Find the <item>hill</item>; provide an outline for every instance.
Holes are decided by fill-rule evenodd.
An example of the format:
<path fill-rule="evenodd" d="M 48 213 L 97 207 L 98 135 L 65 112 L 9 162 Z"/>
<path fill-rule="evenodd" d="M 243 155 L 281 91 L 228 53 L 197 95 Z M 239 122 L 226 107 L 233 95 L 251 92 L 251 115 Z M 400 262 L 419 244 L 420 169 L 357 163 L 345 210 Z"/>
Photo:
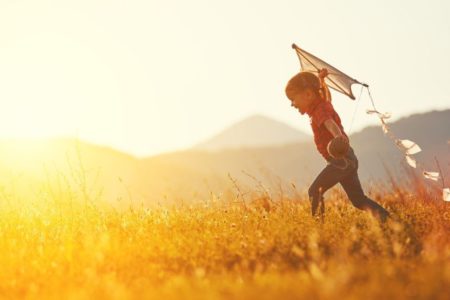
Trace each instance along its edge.
<path fill-rule="evenodd" d="M 211 173 L 224 175 L 229 173 L 237 179 L 248 184 L 256 184 L 257 180 L 247 174 L 251 174 L 263 183 L 270 184 L 284 182 L 285 188 L 289 190 L 289 182 L 301 187 L 307 186 L 325 165 L 325 161 L 317 152 L 311 138 L 308 142 L 293 143 L 281 146 L 249 147 L 238 149 L 226 149 L 214 152 L 202 151 L 195 149 L 159 155 L 142 160 L 142 164 L 149 166 L 156 161 L 164 162 L 192 169 L 206 171 Z M 443 168 L 444 175 L 448 178 L 449 170 L 449 164 L 450 116 L 450 110 L 443 110 L 411 115 L 391 123 L 390 127 L 396 136 L 401 139 L 409 139 L 418 143 L 423 151 L 415 155 L 417 161 L 430 170 L 436 171 L 435 156 Z M 383 181 L 387 179 L 386 169 L 401 177 L 404 173 L 413 170 L 405 165 L 404 158 L 391 139 L 385 136 L 379 126 L 371 126 L 351 135 L 351 144 L 357 154 L 360 164 L 359 175 L 364 182 L 373 181 Z"/>
<path fill-rule="evenodd" d="M 195 201 L 207 198 L 213 193 L 221 197 L 237 192 L 238 187 L 243 194 L 247 188 L 251 189 L 257 186 L 269 187 L 270 193 L 296 193 L 298 189 L 306 189 L 321 169 L 325 166 L 325 162 L 316 150 L 310 136 L 308 141 L 280 145 L 250 146 L 235 148 L 219 148 L 212 151 L 194 147 L 188 150 L 171 152 L 140 159 L 110 148 L 72 139 L 53 139 L 42 141 L 0 140 L 0 184 L 4 195 L 19 189 L 23 194 L 34 193 L 45 185 L 53 185 L 56 193 L 62 185 L 71 187 L 75 190 L 84 185 L 84 194 L 68 195 L 76 198 L 85 199 L 87 194 L 93 194 L 113 203 L 126 205 L 131 201 L 149 204 L 166 202 Z M 416 155 L 417 161 L 431 171 L 436 171 L 435 157 L 438 160 L 447 180 L 450 176 L 449 171 L 450 110 L 445 110 L 416 114 L 398 120 L 389 125 L 398 138 L 414 140 L 424 150 Z M 359 173 L 364 185 L 374 181 L 385 182 L 387 178 L 386 167 L 399 178 L 414 169 L 405 166 L 404 159 L 392 141 L 383 134 L 380 127 L 370 126 L 350 136 L 351 144 L 357 154 L 360 164 Z M 236 125 L 229 128 L 240 128 Z M 260 135 L 265 135 L 264 130 Z"/>
<path fill-rule="evenodd" d="M 192 147 L 195 150 L 217 150 L 233 148 L 256 147 L 273 146 L 305 141 L 311 138 L 311 136 L 304 133 L 283 123 L 261 115 L 254 115 L 236 123 L 225 129 L 216 135 Z"/>

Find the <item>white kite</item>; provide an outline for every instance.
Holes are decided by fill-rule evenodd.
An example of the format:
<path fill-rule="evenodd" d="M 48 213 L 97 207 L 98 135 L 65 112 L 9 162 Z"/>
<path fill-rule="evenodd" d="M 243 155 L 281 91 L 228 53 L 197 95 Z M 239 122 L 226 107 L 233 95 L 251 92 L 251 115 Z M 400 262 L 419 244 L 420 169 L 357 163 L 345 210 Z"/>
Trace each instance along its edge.
<path fill-rule="evenodd" d="M 357 80 L 352 78 L 339 70 L 304 50 L 300 48 L 295 44 L 292 44 L 292 47 L 296 52 L 299 58 L 302 71 L 317 73 L 322 69 L 325 68 L 328 70 L 328 75 L 325 79 L 325 83 L 331 88 L 350 97 L 353 101 L 355 98 L 350 87 L 354 84 L 360 84 L 368 88 L 368 85 Z"/>

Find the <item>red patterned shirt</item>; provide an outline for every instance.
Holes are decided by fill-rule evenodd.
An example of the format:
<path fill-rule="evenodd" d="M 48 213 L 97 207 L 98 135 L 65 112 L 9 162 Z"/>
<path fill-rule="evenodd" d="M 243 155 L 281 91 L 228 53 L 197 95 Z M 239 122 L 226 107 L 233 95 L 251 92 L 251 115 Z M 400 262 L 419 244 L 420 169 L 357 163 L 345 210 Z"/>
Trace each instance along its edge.
<path fill-rule="evenodd" d="M 317 148 L 320 153 L 327 161 L 332 158 L 329 154 L 327 150 L 327 146 L 330 140 L 332 140 L 333 136 L 324 125 L 324 121 L 328 119 L 333 119 L 345 137 L 349 138 L 344 131 L 340 118 L 330 102 L 317 99 L 311 106 L 306 113 L 310 116 L 310 122 L 314 136 L 314 140 Z"/>

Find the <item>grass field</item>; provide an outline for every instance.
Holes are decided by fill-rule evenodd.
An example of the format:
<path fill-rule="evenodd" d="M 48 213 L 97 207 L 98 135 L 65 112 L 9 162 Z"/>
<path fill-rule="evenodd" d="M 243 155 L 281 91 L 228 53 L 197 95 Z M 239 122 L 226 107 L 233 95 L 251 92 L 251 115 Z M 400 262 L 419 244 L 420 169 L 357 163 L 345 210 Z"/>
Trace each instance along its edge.
<path fill-rule="evenodd" d="M 355 209 L 341 192 L 333 190 L 327 194 L 325 222 L 320 222 L 311 218 L 309 202 L 301 196 L 274 201 L 256 193 L 249 198 L 219 199 L 213 195 L 206 202 L 148 208 L 137 206 L 122 210 L 98 204 L 87 196 L 65 191 L 55 193 L 50 189 L 44 189 L 32 199 L 19 199 L 3 191 L 0 204 L 0 296 L 4 298 L 56 298 L 60 299 L 95 298 L 125 299 L 144 298 L 241 299 L 245 298 L 278 299 L 448 299 L 450 292 L 450 203 L 446 203 L 424 188 L 416 188 L 412 193 L 403 187 L 395 186 L 389 190 L 370 195 L 398 217 L 400 221 L 380 224 L 367 213 Z"/>

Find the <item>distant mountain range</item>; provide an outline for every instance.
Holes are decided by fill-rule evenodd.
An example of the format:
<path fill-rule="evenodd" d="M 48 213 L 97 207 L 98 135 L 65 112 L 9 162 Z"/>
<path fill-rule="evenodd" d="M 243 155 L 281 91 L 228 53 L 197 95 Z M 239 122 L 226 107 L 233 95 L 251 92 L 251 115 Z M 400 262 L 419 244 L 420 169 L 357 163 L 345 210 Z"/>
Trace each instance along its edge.
<path fill-rule="evenodd" d="M 308 141 L 289 143 L 291 144 L 230 149 L 224 148 L 220 151 L 207 151 L 194 149 L 159 155 L 142 160 L 142 165 L 150 165 L 156 161 L 162 162 L 223 176 L 228 173 L 245 184 L 254 185 L 259 181 L 266 184 L 276 184 L 280 181 L 285 182 L 285 188 L 289 188 L 289 183 L 293 183 L 300 187 L 307 187 L 325 165 L 325 161 L 316 150 L 312 137 L 308 137 Z M 399 139 L 408 139 L 418 143 L 422 151 L 414 156 L 419 164 L 429 171 L 437 171 L 435 159 L 439 161 L 445 177 L 449 179 L 450 169 L 449 165 L 450 155 L 450 110 L 443 110 L 411 115 L 389 124 L 392 131 Z M 359 175 L 363 182 L 385 182 L 387 177 L 387 170 L 399 180 L 405 176 L 405 172 L 415 171 L 406 165 L 404 157 L 395 145 L 393 141 L 383 134 L 381 126 L 370 126 L 350 136 L 351 144 L 359 160 Z M 228 130 L 228 135 L 232 136 L 232 132 Z M 212 138 L 216 141 L 220 135 Z"/>
<path fill-rule="evenodd" d="M 131 201 L 147 203 L 190 201 L 205 199 L 212 193 L 224 196 L 236 193 L 236 183 L 251 190 L 256 187 L 267 186 L 273 191 L 283 190 L 287 193 L 293 192 L 293 184 L 299 189 L 306 189 L 326 163 L 315 148 L 312 137 L 281 123 L 262 116 L 254 116 L 232 126 L 210 139 L 187 150 L 161 154 L 140 159 L 110 148 L 71 139 L 54 139 L 47 141 L 0 141 L 0 186 L 4 195 L 8 190 L 34 193 L 44 184 L 50 183 L 70 187 L 75 190 L 84 184 L 84 192 L 101 189 L 101 196 L 111 203 L 120 203 L 125 205 Z M 422 151 L 414 156 L 420 164 L 430 171 L 437 171 L 436 159 L 450 186 L 450 110 L 444 110 L 412 115 L 393 122 L 390 127 L 398 138 L 413 140 L 421 146 Z M 385 136 L 379 126 L 371 126 L 351 135 L 350 139 L 360 163 L 359 173 L 363 183 L 386 182 L 386 168 L 400 180 L 405 173 L 413 170 L 405 164 L 404 158 L 391 140 Z"/>
<path fill-rule="evenodd" d="M 304 133 L 285 124 L 262 115 L 253 115 L 227 128 L 218 134 L 207 140 L 194 146 L 193 150 L 222 150 L 224 149 L 269 146 L 275 146 L 288 144 L 296 142 L 301 142 L 309 140 L 311 136 Z"/>

